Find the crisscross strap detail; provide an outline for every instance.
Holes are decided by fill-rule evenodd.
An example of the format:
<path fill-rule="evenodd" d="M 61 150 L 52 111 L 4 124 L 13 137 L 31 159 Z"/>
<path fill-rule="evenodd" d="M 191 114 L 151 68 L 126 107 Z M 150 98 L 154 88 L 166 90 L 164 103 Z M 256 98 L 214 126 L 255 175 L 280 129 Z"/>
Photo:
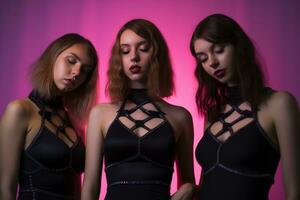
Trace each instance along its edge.
<path fill-rule="evenodd" d="M 125 105 L 128 100 L 129 99 L 125 99 L 122 104 L 119 110 L 117 111 L 118 113 L 116 118 L 124 125 L 133 133 L 136 134 L 135 131 L 136 130 L 140 128 L 142 128 L 146 130 L 147 131 L 144 135 L 151 131 L 161 124 L 162 123 L 166 121 L 165 115 L 153 101 L 149 100 L 144 102 L 140 104 L 136 104 L 136 102 L 134 107 L 129 109 L 125 109 Z M 161 122 L 156 124 L 151 128 L 145 125 L 148 122 L 156 118 L 158 118 L 164 120 Z M 131 127 L 119 118 L 124 117 L 131 121 L 134 125 L 132 126 Z M 138 119 L 133 116 L 137 112 L 145 114 L 143 118 Z M 155 110 L 150 110 L 145 108 L 146 105 L 151 105 L 153 106 Z"/>
<path fill-rule="evenodd" d="M 66 132 L 66 128 L 70 128 L 74 130 L 70 121 L 67 116 L 67 114 L 65 118 L 57 111 L 62 108 L 64 108 L 58 104 L 60 103 L 56 103 L 55 102 L 56 106 L 47 105 L 45 104 L 40 100 L 38 95 L 32 92 L 29 96 L 29 99 L 39 108 L 39 112 L 38 113 L 40 114 L 41 118 L 42 125 L 46 126 L 46 122 L 50 124 L 55 128 L 54 134 L 58 137 L 60 133 L 72 144 L 76 143 L 74 142 Z M 57 118 L 57 122 L 54 122 L 53 118 Z M 76 137 L 78 137 L 77 133 L 75 130 Z"/>
<path fill-rule="evenodd" d="M 241 103 L 237 105 L 230 104 L 226 104 L 231 107 L 230 108 L 229 110 L 221 114 L 219 118 L 213 123 L 209 126 L 209 130 L 211 130 L 214 125 L 218 123 L 221 123 L 221 127 L 222 127 L 220 130 L 213 133 L 215 131 L 211 131 L 216 138 L 218 138 L 226 133 L 229 133 L 231 137 L 234 134 L 239 130 L 245 126 L 248 125 L 248 123 L 244 126 L 240 127 L 236 130 L 235 131 L 233 127 L 239 123 L 246 119 L 253 119 L 251 120 L 252 122 L 255 118 L 256 120 L 257 111 L 251 108 L 251 110 L 246 109 L 242 109 L 240 108 L 241 106 L 244 102 Z M 228 119 L 233 117 L 233 118 L 229 123 Z"/>

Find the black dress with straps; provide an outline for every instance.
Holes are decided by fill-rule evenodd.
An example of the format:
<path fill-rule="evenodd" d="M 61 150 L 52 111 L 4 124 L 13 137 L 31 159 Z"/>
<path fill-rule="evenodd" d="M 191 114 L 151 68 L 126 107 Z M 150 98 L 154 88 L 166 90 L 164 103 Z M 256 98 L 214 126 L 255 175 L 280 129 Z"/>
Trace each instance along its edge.
<path fill-rule="evenodd" d="M 39 109 L 39 113 L 41 117 L 41 125 L 38 132 L 29 146 L 22 152 L 19 176 L 19 187 L 18 200 L 68 200 L 77 199 L 81 198 L 75 195 L 80 193 L 74 190 L 79 189 L 77 186 L 80 174 L 84 171 L 85 153 L 85 147 L 80 137 L 77 134 L 74 142 L 66 133 L 66 129 L 71 129 L 76 133 L 70 122 L 66 116 L 61 116 L 58 111 L 59 110 L 63 109 L 62 102 L 60 98 L 48 100 L 42 97 L 36 92 L 31 92 L 29 98 Z M 67 145 L 66 142 L 61 139 L 60 134 L 68 140 L 71 145 Z"/>
<path fill-rule="evenodd" d="M 116 117 L 110 126 L 107 133 L 104 144 L 105 169 L 107 180 L 107 191 L 105 199 L 110 200 L 130 199 L 131 200 L 166 200 L 170 199 L 170 184 L 172 179 L 175 149 L 175 139 L 173 130 L 165 115 L 155 103 L 148 96 L 146 90 L 138 89 L 133 89 L 130 93 L 119 109 Z M 143 132 L 141 136 L 136 133 Z"/>
<path fill-rule="evenodd" d="M 257 116 L 257 111 L 252 109 L 245 109 L 245 104 L 239 92 L 238 88 L 229 88 L 228 91 L 229 92 L 228 109 L 214 122 L 206 129 L 202 138 L 198 144 L 196 150 L 196 157 L 198 162 L 202 168 L 202 174 L 200 186 L 200 193 L 199 200 L 217 200 L 221 199 L 228 200 L 268 200 L 268 193 L 273 182 L 274 175 L 276 171 L 280 157 L 279 151 L 270 140 L 258 121 Z M 212 131 L 212 126 L 215 126 L 216 131 Z"/>

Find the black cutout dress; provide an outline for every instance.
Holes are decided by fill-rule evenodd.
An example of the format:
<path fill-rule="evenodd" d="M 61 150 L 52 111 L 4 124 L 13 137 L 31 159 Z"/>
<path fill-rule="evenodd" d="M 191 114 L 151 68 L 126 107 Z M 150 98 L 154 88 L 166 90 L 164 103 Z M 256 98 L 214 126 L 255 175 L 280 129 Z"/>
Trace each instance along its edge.
<path fill-rule="evenodd" d="M 60 98 L 48 100 L 42 97 L 36 92 L 31 92 L 29 98 L 39 109 L 39 113 L 41 117 L 41 125 L 38 132 L 29 146 L 22 152 L 19 176 L 19 185 L 18 200 L 69 200 L 81 198 L 75 194 L 79 194 L 78 189 L 75 185 L 84 169 L 85 155 L 85 147 L 80 137 L 77 134 L 75 142 L 66 134 L 65 129 L 69 128 L 76 132 L 67 118 L 60 115 L 57 111 L 62 108 L 62 102 Z M 59 136 L 60 133 L 70 142 L 71 146 L 67 145 Z M 54 116 L 60 122 L 58 123 L 53 121 Z M 52 131 L 54 128 L 55 132 Z"/>
<path fill-rule="evenodd" d="M 200 193 L 199 200 L 217 200 L 221 199 L 228 200 L 267 200 L 270 188 L 273 183 L 274 176 L 280 159 L 280 154 L 278 150 L 273 144 L 261 126 L 257 119 L 257 110 L 242 109 L 243 100 L 239 92 L 238 88 L 228 88 L 229 97 L 228 104 L 230 109 L 220 115 L 218 119 L 209 126 L 206 130 L 196 149 L 196 157 L 198 162 L 202 168 L 202 179 L 200 185 Z M 212 134 L 211 127 L 218 123 L 222 126 L 218 132 Z M 225 139 L 220 139 L 226 135 Z"/>
<path fill-rule="evenodd" d="M 166 200 L 170 199 L 170 184 L 172 179 L 175 149 L 175 139 L 173 130 L 165 115 L 160 109 L 148 96 L 146 90 L 140 89 L 133 89 L 128 96 L 119 109 L 116 117 L 108 129 L 107 135 L 104 141 L 104 147 L 105 169 L 108 187 L 105 200 L 119 200 L 123 199 L 138 200 Z M 139 136 L 136 131 L 142 131 L 143 135 Z M 134 106 L 126 109 L 128 103 Z"/>

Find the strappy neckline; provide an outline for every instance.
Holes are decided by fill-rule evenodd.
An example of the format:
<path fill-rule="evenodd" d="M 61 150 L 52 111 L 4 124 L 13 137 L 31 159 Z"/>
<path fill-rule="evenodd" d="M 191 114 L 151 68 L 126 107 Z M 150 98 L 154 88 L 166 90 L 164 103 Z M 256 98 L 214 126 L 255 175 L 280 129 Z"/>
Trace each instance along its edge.
<path fill-rule="evenodd" d="M 246 106 L 246 102 L 242 96 L 241 92 L 239 87 L 227 87 L 227 103 L 224 107 L 225 111 L 219 115 L 219 117 L 209 125 L 205 131 L 210 133 L 214 138 L 216 140 L 220 143 L 225 143 L 229 140 L 236 134 L 240 134 L 239 132 L 243 129 L 249 126 L 254 122 L 257 121 L 257 110 L 252 108 L 251 106 Z M 214 125 L 221 126 L 221 129 L 214 131 L 210 130 Z M 220 139 L 224 134 L 225 140 Z M 247 108 L 243 107 L 244 104 Z M 226 109 L 227 106 L 230 109 Z"/>
<path fill-rule="evenodd" d="M 38 91 L 34 90 L 29 94 L 28 98 L 32 101 L 41 109 L 49 108 L 53 110 L 57 110 L 61 108 L 63 108 L 63 103 L 62 98 L 61 96 L 57 96 L 52 98 L 48 98 L 41 95 Z"/>
<path fill-rule="evenodd" d="M 38 113 L 41 117 L 41 123 L 39 131 L 34 137 L 33 141 L 32 142 L 37 138 L 38 138 L 40 130 L 44 127 L 48 130 L 55 136 L 63 142 L 69 149 L 73 147 L 78 141 L 80 137 L 72 125 L 66 113 L 66 116 L 62 116 L 59 112 L 59 110 L 65 110 L 63 107 L 62 98 L 60 97 L 56 97 L 52 99 L 48 99 L 40 95 L 37 91 L 33 90 L 29 95 L 28 97 L 39 109 Z M 76 139 L 75 140 L 71 139 L 69 135 L 66 132 L 66 128 L 70 128 L 74 131 Z M 53 116 L 55 116 L 60 120 L 61 124 L 56 124 L 52 119 Z M 71 144 L 72 145 L 68 145 L 68 143 L 61 138 L 60 139 L 59 134 L 63 134 L 63 138 L 64 136 Z M 46 122 L 50 124 L 55 130 L 55 132 L 50 128 L 45 124 Z M 32 145 L 30 143 L 30 145 L 28 147 Z"/>
<path fill-rule="evenodd" d="M 147 94 L 147 90 L 145 89 L 132 89 L 129 94 L 122 103 L 119 110 L 118 109 L 116 118 L 119 124 L 121 125 L 133 135 L 139 138 L 140 139 L 144 138 L 152 133 L 153 131 L 162 126 L 168 121 L 165 116 L 165 114 L 159 107 Z M 158 123 L 155 127 L 151 128 L 147 127 L 145 124 L 155 118 L 159 118 L 162 119 L 162 122 Z M 136 119 L 130 115 L 134 114 L 132 113 L 138 112 L 139 109 L 140 111 L 147 116 L 143 119 Z M 120 117 L 124 117 L 131 121 L 131 122 L 135 124 L 131 127 L 126 126 L 120 119 Z M 144 134 L 140 136 L 136 133 L 133 131 L 139 128 L 142 128 L 148 131 Z M 129 101 L 133 102 L 136 105 L 128 109 L 125 109 L 125 104 Z M 156 110 L 149 110 L 143 107 L 148 104 L 152 104 L 155 109 Z"/>
<path fill-rule="evenodd" d="M 168 120 L 165 116 L 165 114 L 149 95 L 146 93 L 149 92 L 145 89 L 131 89 L 125 99 L 121 103 L 119 108 L 113 121 L 109 127 L 107 132 L 109 133 L 111 126 L 115 123 L 123 128 L 132 135 L 137 138 L 142 139 L 150 135 L 153 131 L 158 129 L 166 124 L 172 128 Z M 139 127 L 141 132 L 134 132 L 139 131 Z M 156 122 L 155 119 L 159 119 Z M 154 119 L 154 121 L 150 121 Z"/>

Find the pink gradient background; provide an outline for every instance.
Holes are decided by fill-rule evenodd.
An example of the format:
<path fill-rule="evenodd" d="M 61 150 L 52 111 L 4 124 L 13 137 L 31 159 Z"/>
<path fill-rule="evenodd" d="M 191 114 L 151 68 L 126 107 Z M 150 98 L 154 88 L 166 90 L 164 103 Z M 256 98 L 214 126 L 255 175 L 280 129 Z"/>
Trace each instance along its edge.
<path fill-rule="evenodd" d="M 193 75 L 195 64 L 189 50 L 189 43 L 192 32 L 199 21 L 209 14 L 222 13 L 230 16 L 237 20 L 254 41 L 263 60 L 265 70 L 268 74 L 268 82 L 271 87 L 282 90 L 287 90 L 294 94 L 298 101 L 300 100 L 299 79 L 300 68 L 298 67 L 300 47 L 300 27 L 298 21 L 299 17 L 300 1 L 294 0 L 287 0 L 283 2 L 279 0 L 271 1 L 254 0 L 250 1 L 242 0 L 186 0 L 182 1 L 176 0 L 145 1 L 131 0 L 93 0 L 89 1 L 77 0 L 24 0 L 20 1 L 14 0 L 0 0 L 0 58 L 1 62 L 0 83 L 1 96 L 0 101 L 0 115 L 2 115 L 6 105 L 10 101 L 17 98 L 22 98 L 30 92 L 31 88 L 28 78 L 29 67 L 38 57 L 51 41 L 68 32 L 77 32 L 90 39 L 97 48 L 100 59 L 100 91 L 99 102 L 107 101 L 104 92 L 104 87 L 107 79 L 106 74 L 108 60 L 111 48 L 118 30 L 125 22 L 133 18 L 145 18 L 156 24 L 163 34 L 168 43 L 175 73 L 176 94 L 167 100 L 172 103 L 186 107 L 193 115 L 195 134 L 195 146 L 202 135 L 202 119 L 197 113 L 194 98 L 195 90 L 197 85 Z M 279 167 L 270 195 L 270 200 L 283 200 L 284 196 L 281 172 L 281 167 Z M 106 188 L 105 176 L 103 175 L 100 199 L 103 199 Z M 201 169 L 195 161 L 196 182 L 198 183 Z M 176 189 L 176 176 L 173 177 L 172 192 Z"/>

